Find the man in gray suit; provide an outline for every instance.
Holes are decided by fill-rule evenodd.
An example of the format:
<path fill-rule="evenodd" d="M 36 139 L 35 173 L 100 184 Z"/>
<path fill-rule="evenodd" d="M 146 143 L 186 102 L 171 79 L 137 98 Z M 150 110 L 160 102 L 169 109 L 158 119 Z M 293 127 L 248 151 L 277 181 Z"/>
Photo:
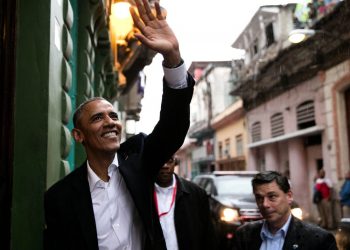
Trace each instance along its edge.
<path fill-rule="evenodd" d="M 234 245 L 233 249 L 240 250 L 278 250 L 282 249 L 287 250 L 293 249 L 314 250 L 333 250 L 337 249 L 335 238 L 331 233 L 315 225 L 301 221 L 292 215 L 290 206 L 293 200 L 293 195 L 287 177 L 283 176 L 279 173 L 274 171 L 267 171 L 256 174 L 252 181 L 253 190 L 257 204 L 264 220 L 250 223 L 244 225 L 238 229 L 234 237 Z"/>

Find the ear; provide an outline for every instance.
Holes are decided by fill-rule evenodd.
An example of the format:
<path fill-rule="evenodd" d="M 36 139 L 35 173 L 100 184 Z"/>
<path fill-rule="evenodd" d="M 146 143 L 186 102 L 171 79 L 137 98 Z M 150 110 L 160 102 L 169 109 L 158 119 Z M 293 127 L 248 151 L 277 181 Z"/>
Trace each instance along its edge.
<path fill-rule="evenodd" d="M 293 198 L 293 194 L 291 190 L 287 192 L 287 197 L 289 205 L 291 205 L 294 199 Z"/>
<path fill-rule="evenodd" d="M 81 143 L 83 143 L 84 139 L 84 136 L 81 130 L 76 128 L 73 128 L 72 133 L 72 135 L 75 141 Z"/>

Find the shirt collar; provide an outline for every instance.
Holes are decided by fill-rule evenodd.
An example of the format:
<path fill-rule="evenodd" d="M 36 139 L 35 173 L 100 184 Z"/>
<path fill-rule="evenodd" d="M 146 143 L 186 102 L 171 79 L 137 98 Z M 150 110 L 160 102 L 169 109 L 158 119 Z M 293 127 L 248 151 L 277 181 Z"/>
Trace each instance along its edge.
<path fill-rule="evenodd" d="M 93 171 L 89 164 L 88 159 L 86 163 L 87 165 L 88 175 L 88 179 L 90 191 L 91 192 L 95 187 L 98 182 L 102 181 L 100 177 Z M 117 154 L 115 154 L 115 156 L 111 164 L 108 168 L 108 175 L 110 178 L 112 177 L 114 172 L 118 167 L 119 166 Z"/>
<path fill-rule="evenodd" d="M 173 173 L 172 184 L 170 186 L 166 187 L 162 187 L 160 186 L 156 183 L 154 183 L 155 185 L 155 189 L 157 193 L 162 192 L 164 193 L 170 191 L 168 190 L 173 190 L 174 186 L 175 188 L 176 180 L 175 176 Z"/>
<path fill-rule="evenodd" d="M 286 222 L 275 234 L 276 235 L 272 235 L 268 228 L 268 226 L 266 220 L 264 221 L 260 234 L 261 239 L 264 240 L 267 238 L 273 238 L 273 237 L 278 235 L 281 234 L 284 239 L 286 235 L 290 224 L 291 218 L 291 214 L 290 214 L 287 221 Z"/>

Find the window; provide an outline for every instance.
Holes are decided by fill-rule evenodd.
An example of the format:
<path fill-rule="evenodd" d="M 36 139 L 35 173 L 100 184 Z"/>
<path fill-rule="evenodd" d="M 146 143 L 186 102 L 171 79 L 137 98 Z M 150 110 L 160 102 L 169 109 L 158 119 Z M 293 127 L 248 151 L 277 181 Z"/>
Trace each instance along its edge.
<path fill-rule="evenodd" d="M 205 184 L 204 188 L 207 194 L 212 194 L 213 192 L 213 184 L 212 180 L 207 180 L 209 181 Z"/>
<path fill-rule="evenodd" d="M 219 159 L 221 159 L 223 154 L 222 142 L 218 142 L 218 149 Z"/>
<path fill-rule="evenodd" d="M 259 122 L 255 122 L 252 126 L 251 134 L 252 142 L 256 142 L 261 140 L 261 123 Z"/>
<path fill-rule="evenodd" d="M 241 134 L 239 135 L 237 135 L 236 138 L 236 152 L 237 156 L 239 156 L 243 155 L 243 139 Z"/>
<path fill-rule="evenodd" d="M 266 46 L 268 47 L 275 42 L 274 32 L 273 27 L 273 23 L 269 23 L 265 28 L 266 42 Z"/>
<path fill-rule="evenodd" d="M 315 126 L 316 122 L 315 124 L 314 103 L 313 101 L 306 101 L 298 106 L 297 109 L 297 123 L 298 129 L 304 129 L 310 127 Z"/>
<path fill-rule="evenodd" d="M 272 115 L 270 119 L 271 125 L 271 135 L 272 137 L 276 137 L 284 134 L 284 130 L 283 115 L 282 113 L 277 113 L 273 115 Z"/>
<path fill-rule="evenodd" d="M 226 157 L 230 157 L 230 139 L 229 138 L 225 140 L 225 155 Z"/>
<path fill-rule="evenodd" d="M 255 39 L 254 40 L 251 46 L 251 47 L 250 51 L 251 49 L 251 57 L 254 57 L 257 53 L 258 55 L 259 49 L 258 44 L 258 40 L 257 38 Z"/>

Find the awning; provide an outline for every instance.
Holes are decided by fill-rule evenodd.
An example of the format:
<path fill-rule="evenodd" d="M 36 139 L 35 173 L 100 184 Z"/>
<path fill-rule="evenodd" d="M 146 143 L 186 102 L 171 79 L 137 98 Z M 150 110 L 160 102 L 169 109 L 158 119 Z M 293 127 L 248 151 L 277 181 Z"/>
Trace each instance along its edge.
<path fill-rule="evenodd" d="M 295 138 L 308 135 L 318 134 L 322 132 L 325 129 L 324 126 L 314 126 L 309 128 L 300 130 L 290 133 L 276 137 L 260 141 L 248 144 L 248 148 L 253 148 L 269 144 L 277 142 L 279 142 Z"/>

